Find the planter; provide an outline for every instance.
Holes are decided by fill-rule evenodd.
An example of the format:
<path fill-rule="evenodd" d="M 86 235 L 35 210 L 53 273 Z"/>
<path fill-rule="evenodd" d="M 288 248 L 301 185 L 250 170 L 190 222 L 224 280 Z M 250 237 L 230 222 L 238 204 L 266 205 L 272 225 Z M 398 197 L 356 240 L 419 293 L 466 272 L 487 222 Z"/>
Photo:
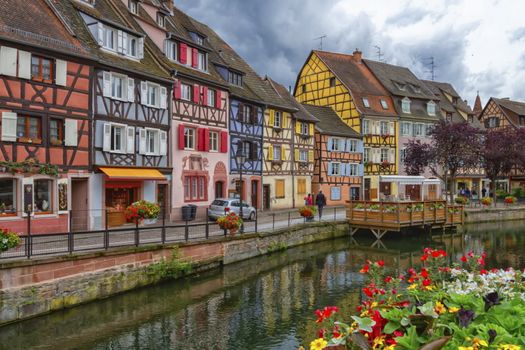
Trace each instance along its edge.
<path fill-rule="evenodd" d="M 234 235 L 238 232 L 239 228 L 240 227 L 235 227 L 237 228 L 233 228 L 229 229 L 229 232 L 231 236 L 236 236 Z"/>
<path fill-rule="evenodd" d="M 154 219 L 144 219 L 144 221 L 143 221 L 145 225 L 151 225 L 156 224 L 158 219 L 156 218 L 152 218 Z"/>

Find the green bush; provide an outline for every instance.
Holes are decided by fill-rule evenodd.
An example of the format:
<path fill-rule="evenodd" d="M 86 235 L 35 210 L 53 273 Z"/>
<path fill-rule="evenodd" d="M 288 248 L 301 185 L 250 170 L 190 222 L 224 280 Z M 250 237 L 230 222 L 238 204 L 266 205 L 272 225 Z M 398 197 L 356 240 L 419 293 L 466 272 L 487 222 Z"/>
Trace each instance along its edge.
<path fill-rule="evenodd" d="M 503 199 L 508 196 L 509 196 L 509 193 L 502 189 L 497 189 L 496 191 L 496 195 L 498 199 Z"/>
<path fill-rule="evenodd" d="M 525 189 L 521 187 L 517 187 L 512 190 L 512 196 L 519 198 L 521 198 L 525 197 Z"/>

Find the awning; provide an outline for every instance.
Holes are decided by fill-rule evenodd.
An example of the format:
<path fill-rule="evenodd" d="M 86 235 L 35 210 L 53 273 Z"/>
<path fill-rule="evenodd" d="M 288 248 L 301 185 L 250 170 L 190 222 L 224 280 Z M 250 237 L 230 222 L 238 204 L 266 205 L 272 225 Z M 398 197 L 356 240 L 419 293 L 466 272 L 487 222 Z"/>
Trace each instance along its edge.
<path fill-rule="evenodd" d="M 410 185 L 421 185 L 425 179 L 425 177 L 421 176 L 414 176 L 392 175 L 381 175 L 379 181 L 382 182 L 393 182 L 401 184 Z"/>
<path fill-rule="evenodd" d="M 430 179 L 426 179 L 424 180 L 424 184 L 439 184 L 437 185 L 441 184 L 441 180 L 436 178 L 432 178 Z"/>
<path fill-rule="evenodd" d="M 103 173 L 107 175 L 109 179 L 114 180 L 124 179 L 125 180 L 166 180 L 166 177 L 156 169 L 148 169 L 126 168 L 117 168 L 101 167 L 100 169 Z"/>

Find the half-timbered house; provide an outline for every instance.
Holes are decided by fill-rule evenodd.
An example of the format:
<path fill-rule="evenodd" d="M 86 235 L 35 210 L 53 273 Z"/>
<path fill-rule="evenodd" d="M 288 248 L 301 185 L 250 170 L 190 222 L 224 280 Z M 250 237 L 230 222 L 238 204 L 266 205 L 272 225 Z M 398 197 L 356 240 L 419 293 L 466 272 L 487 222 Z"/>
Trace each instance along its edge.
<path fill-rule="evenodd" d="M 64 26 L 52 9 L 43 1 L 2 1 L 2 12 L 9 15 L 3 16 L 0 25 L 0 113 L 1 121 L 0 156 L 0 216 L 1 226 L 22 233 L 27 232 L 26 216 L 31 214 L 31 233 L 68 232 L 70 219 L 69 210 L 84 210 L 92 197 L 88 190 L 87 179 L 90 163 L 90 77 L 92 68 L 88 60 L 90 55 L 73 35 L 71 29 Z M 85 228 L 81 220 L 74 220 L 75 229 Z"/>
<path fill-rule="evenodd" d="M 293 97 L 288 89 L 269 78 L 265 78 L 266 82 L 277 96 L 273 98 L 274 104 L 280 100 L 282 106 L 288 106 L 288 111 L 272 106 L 266 109 L 265 118 L 264 141 L 263 200 L 263 209 L 291 208 L 302 205 L 306 196 L 311 192 L 311 178 L 313 174 L 314 158 L 314 130 L 315 124 L 318 120 L 312 115 Z"/>
<path fill-rule="evenodd" d="M 363 173 L 364 175 L 363 154 L 363 141 L 361 135 L 341 120 L 331 107 L 323 107 L 304 104 L 305 108 L 320 121 L 316 124 L 315 139 L 315 157 L 312 181 L 312 190 L 315 194 L 321 191 L 325 194 L 328 205 L 345 205 L 347 201 L 361 199 Z"/>
<path fill-rule="evenodd" d="M 357 50 L 351 55 L 313 50 L 310 54 L 300 72 L 297 79 L 294 94 L 301 103 L 320 106 L 329 106 L 338 114 L 342 121 L 364 136 L 364 163 L 365 167 L 364 192 L 364 199 L 378 199 L 383 196 L 391 195 L 394 189 L 388 181 L 381 184 L 379 180 L 381 175 L 396 175 L 398 170 L 397 143 L 397 113 L 391 96 L 370 70 L 362 58 L 362 53 Z"/>
<path fill-rule="evenodd" d="M 229 164 L 228 113 L 228 98 L 226 85 L 213 63 L 216 58 L 216 54 L 209 45 L 207 35 L 201 30 L 204 26 L 174 7 L 170 1 L 162 1 L 156 4 L 152 2 L 139 2 L 136 7 L 127 7 L 130 13 L 152 40 L 155 55 L 172 74 L 174 81 L 172 104 L 171 125 L 173 131 L 171 136 L 172 146 L 171 158 L 173 164 L 171 200 L 171 219 L 179 219 L 182 213 L 181 208 L 189 204 L 197 205 L 197 216 L 204 216 L 208 207 L 214 199 L 227 196 Z"/>
<path fill-rule="evenodd" d="M 165 200 L 171 172 L 169 160 L 168 134 L 170 129 L 169 98 L 171 91 L 171 82 L 169 73 L 159 65 L 152 53 L 148 39 L 142 29 L 134 22 L 128 19 L 128 15 L 119 7 L 122 3 L 111 0 L 67 1 L 67 0 L 54 1 L 57 9 L 86 47 L 95 55 L 97 60 L 93 77 L 93 158 L 94 172 L 90 180 L 90 189 L 93 199 L 90 204 L 90 228 L 98 228 L 103 225 L 106 212 L 109 227 L 126 223 L 124 209 L 136 200 L 143 199 L 154 202 L 160 202 Z M 161 202 L 163 209 L 167 204 Z"/>

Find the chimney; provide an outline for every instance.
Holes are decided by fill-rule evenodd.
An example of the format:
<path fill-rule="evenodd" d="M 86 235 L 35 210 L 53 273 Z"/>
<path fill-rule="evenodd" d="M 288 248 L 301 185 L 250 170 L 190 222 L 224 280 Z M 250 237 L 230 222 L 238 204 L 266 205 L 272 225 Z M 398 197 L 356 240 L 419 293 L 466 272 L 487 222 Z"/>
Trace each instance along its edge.
<path fill-rule="evenodd" d="M 162 5 L 165 5 L 163 6 L 171 12 L 169 13 L 173 13 L 174 4 L 174 0 L 161 0 Z"/>
<path fill-rule="evenodd" d="M 358 50 L 360 49 L 355 48 L 357 49 L 353 52 L 353 58 L 355 62 L 360 63 L 361 63 L 362 59 L 362 52 Z"/>

